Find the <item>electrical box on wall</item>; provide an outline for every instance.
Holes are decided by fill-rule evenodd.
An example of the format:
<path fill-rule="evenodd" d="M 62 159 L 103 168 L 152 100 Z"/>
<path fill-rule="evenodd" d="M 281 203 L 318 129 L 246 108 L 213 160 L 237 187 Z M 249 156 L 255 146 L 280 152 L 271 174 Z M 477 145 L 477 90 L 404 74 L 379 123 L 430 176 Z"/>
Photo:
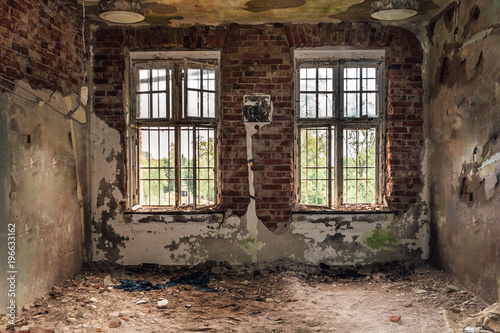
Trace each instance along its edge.
<path fill-rule="evenodd" d="M 271 95 L 261 94 L 257 95 L 243 95 L 243 122 L 272 122 L 272 110 L 273 108 L 271 99 Z"/>

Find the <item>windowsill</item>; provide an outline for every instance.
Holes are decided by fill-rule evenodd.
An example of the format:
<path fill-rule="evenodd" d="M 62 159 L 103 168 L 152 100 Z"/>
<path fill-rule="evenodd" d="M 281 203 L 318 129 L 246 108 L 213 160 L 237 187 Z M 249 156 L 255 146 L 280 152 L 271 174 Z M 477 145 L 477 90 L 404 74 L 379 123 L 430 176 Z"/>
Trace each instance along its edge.
<path fill-rule="evenodd" d="M 206 207 L 198 209 L 194 209 L 191 207 L 187 207 L 177 208 L 167 207 L 149 206 L 147 207 L 143 207 L 133 208 L 125 211 L 124 214 L 138 214 L 161 215 L 185 215 L 208 214 L 222 214 L 225 212 L 219 208 L 221 207 L 211 206 L 213 207 Z"/>
<path fill-rule="evenodd" d="M 362 205 L 364 204 L 343 205 L 334 209 L 325 207 L 300 204 L 301 205 L 296 205 L 294 209 L 292 210 L 292 214 L 387 214 L 394 213 L 387 206 L 383 205 L 374 205 L 370 204 Z"/>

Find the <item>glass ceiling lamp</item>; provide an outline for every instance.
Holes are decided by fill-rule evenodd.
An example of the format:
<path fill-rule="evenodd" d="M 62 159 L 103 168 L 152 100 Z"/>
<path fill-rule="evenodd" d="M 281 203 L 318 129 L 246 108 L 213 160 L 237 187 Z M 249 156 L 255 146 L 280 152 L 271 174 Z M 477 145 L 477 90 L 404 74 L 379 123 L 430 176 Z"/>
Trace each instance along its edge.
<path fill-rule="evenodd" d="M 145 13 L 144 5 L 138 1 L 134 0 L 99 0 L 99 17 L 104 20 L 115 23 L 127 24 L 131 24 L 140 22 L 145 19 L 144 13 Z"/>
<path fill-rule="evenodd" d="M 418 0 L 375 0 L 372 4 L 371 17 L 380 20 L 400 20 L 412 17 L 417 15 L 418 4 Z"/>

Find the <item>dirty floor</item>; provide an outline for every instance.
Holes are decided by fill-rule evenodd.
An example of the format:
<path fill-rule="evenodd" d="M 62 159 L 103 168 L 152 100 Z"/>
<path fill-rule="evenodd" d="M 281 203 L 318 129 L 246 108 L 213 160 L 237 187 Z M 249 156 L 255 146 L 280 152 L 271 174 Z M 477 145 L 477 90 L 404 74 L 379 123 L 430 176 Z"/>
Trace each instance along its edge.
<path fill-rule="evenodd" d="M 25 307 L 17 327 L 7 331 L 28 333 L 73 332 L 299 332 L 432 332 L 441 333 L 449 331 L 442 312 L 448 310 L 457 314 L 457 320 L 488 306 L 482 300 L 459 288 L 448 275 L 423 263 L 404 264 L 397 263 L 351 267 L 310 266 L 284 261 L 265 265 L 232 267 L 228 264 L 211 262 L 192 267 L 121 266 L 104 263 L 93 264 L 79 275 L 60 286 L 55 286 L 50 294 Z M 118 288 L 123 282 L 132 283 L 129 288 L 140 288 L 134 292 Z M 138 285 L 134 283 L 139 280 L 148 281 Z"/>

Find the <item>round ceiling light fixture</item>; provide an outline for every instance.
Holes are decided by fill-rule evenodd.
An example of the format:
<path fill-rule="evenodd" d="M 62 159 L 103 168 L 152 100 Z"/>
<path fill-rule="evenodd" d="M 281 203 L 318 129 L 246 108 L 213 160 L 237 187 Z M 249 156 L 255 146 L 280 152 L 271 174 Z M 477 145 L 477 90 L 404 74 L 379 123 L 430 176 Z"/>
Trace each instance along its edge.
<path fill-rule="evenodd" d="M 389 21 L 406 19 L 417 15 L 418 5 L 418 0 L 377 0 L 372 3 L 371 17 L 380 20 L 387 20 Z"/>
<path fill-rule="evenodd" d="M 112 23 L 129 24 L 137 23 L 143 21 L 145 18 L 144 14 L 145 10 L 144 5 L 138 1 L 134 0 L 99 0 L 99 17 L 102 19 Z"/>

